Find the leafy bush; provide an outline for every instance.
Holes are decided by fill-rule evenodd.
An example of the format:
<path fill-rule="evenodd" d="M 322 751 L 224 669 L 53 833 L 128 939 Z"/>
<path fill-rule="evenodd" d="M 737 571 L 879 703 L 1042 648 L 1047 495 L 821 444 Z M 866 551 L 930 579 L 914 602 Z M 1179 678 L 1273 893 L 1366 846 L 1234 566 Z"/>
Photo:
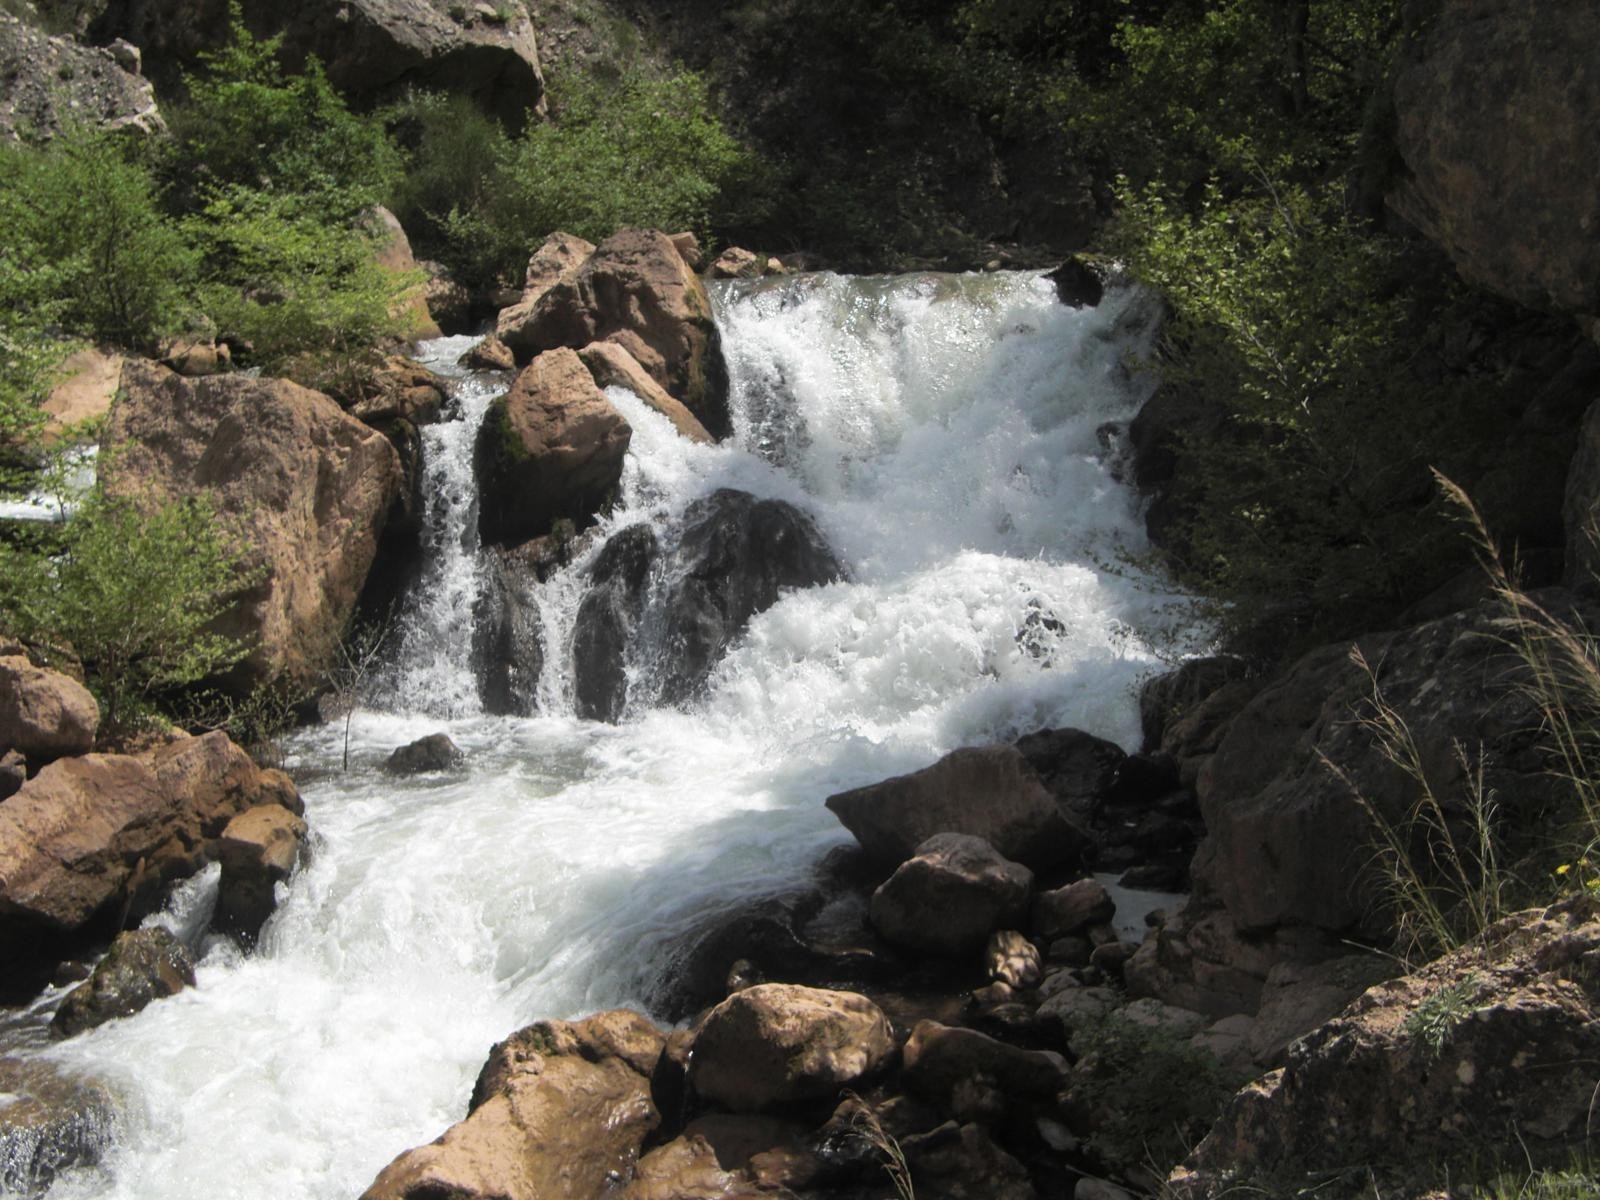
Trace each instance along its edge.
<path fill-rule="evenodd" d="M 723 192 L 750 164 L 747 154 L 714 116 L 704 82 L 690 72 L 659 79 L 635 68 L 613 80 L 583 75 L 556 76 L 550 80 L 551 120 L 532 123 L 519 137 L 509 137 L 459 102 L 424 96 L 389 111 L 391 121 L 414 145 L 410 172 L 397 194 L 402 220 L 417 217 L 418 247 L 455 269 L 466 282 L 480 284 L 503 278 L 518 280 L 530 249 L 559 228 L 597 242 L 626 225 L 711 232 L 713 210 Z"/>
<path fill-rule="evenodd" d="M 402 173 L 402 158 L 378 119 L 351 113 L 314 58 L 308 61 L 302 74 L 287 75 L 280 62 L 281 36 L 259 40 L 245 27 L 238 0 L 231 0 L 231 40 L 219 50 L 202 56 L 203 72 L 187 78 L 187 100 L 169 110 L 169 122 L 175 135 L 168 170 L 193 207 L 204 207 L 211 190 L 238 187 L 316 198 L 327 217 L 348 219 L 385 198 Z"/>
<path fill-rule="evenodd" d="M 57 553 L 48 557 L 0 547 L 0 611 L 20 634 L 70 647 L 82 662 L 103 709 L 103 728 L 113 735 L 147 717 L 151 700 L 161 692 L 196 682 L 233 664 L 249 649 L 238 641 L 206 631 L 244 581 L 239 556 L 218 531 L 214 514 L 205 500 L 196 498 L 152 508 L 129 499 L 94 496 L 64 528 Z"/>
<path fill-rule="evenodd" d="M 327 223 L 314 199 L 235 187 L 217 191 L 189 227 L 197 243 L 205 248 L 209 278 L 200 295 L 221 331 L 249 343 L 252 363 L 310 386 L 338 389 L 371 356 L 381 339 L 404 332 L 398 300 L 417 279 L 385 269 L 375 261 L 373 241 L 355 226 Z"/>
<path fill-rule="evenodd" d="M 63 136 L 41 149 L 13 145 L 0 149 L 0 217 L 7 231 L 1 269 L 9 278 L 0 284 L 12 321 L 38 329 L 57 321 L 78 333 L 134 348 L 147 347 L 156 335 L 177 325 L 196 261 L 175 223 L 162 210 L 152 172 L 132 156 L 134 146 L 105 134 L 78 132 Z"/>

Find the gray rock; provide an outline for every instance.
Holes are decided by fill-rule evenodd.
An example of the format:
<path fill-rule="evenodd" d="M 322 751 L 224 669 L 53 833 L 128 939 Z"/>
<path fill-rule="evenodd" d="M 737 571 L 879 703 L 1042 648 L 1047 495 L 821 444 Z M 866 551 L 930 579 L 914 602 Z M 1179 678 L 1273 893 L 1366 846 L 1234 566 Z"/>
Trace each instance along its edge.
<path fill-rule="evenodd" d="M 79 123 L 101 130 L 131 130 L 148 135 L 164 131 L 165 125 L 159 112 L 150 83 L 126 67 L 127 55 L 82 45 L 69 38 L 50 36 L 34 29 L 8 13 L 0 12 L 0 141 L 48 139 L 60 133 L 64 124 Z"/>

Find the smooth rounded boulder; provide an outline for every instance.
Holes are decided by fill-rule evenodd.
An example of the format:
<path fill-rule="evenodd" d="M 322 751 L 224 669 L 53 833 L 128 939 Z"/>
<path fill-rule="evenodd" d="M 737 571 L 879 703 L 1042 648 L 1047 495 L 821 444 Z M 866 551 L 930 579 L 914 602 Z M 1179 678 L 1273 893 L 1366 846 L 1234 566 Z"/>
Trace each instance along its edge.
<path fill-rule="evenodd" d="M 954 956 L 982 949 L 991 933 L 1017 920 L 1026 909 L 1034 878 L 1027 868 L 1002 857 L 984 839 L 962 834 L 938 834 L 926 840 L 872 895 L 869 912 L 873 927 L 890 943 L 921 953 Z"/>
<path fill-rule="evenodd" d="M 632 429 L 594 382 L 587 368 L 572 349 L 553 349 L 538 356 L 517 377 L 507 395 L 493 404 L 478 434 L 475 456 L 480 492 L 478 530 L 486 543 L 516 544 L 550 533 L 558 521 L 567 521 L 577 528 L 585 528 L 616 494 Z"/>
<path fill-rule="evenodd" d="M 61 757 L 86 753 L 92 750 L 101 715 L 96 700 L 81 683 L 59 672 L 35 666 L 24 653 L 0 656 L 0 751 L 16 750 L 35 767 Z"/>
<path fill-rule="evenodd" d="M 858 994 L 782 984 L 762 984 L 735 993 L 708 1013 L 694 1040 L 689 1070 L 690 1084 L 702 1098 L 738 1112 L 754 1112 L 794 1103 L 830 1099 L 889 1064 L 897 1048 L 886 1016 L 873 1002 Z"/>

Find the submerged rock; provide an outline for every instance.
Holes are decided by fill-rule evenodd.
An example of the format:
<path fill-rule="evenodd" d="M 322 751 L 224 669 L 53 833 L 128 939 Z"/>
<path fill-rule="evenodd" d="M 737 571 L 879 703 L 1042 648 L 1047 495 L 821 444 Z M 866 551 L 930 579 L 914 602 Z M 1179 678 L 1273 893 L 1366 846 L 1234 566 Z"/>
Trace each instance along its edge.
<path fill-rule="evenodd" d="M 114 1019 L 131 1016 L 158 999 L 170 996 L 195 984 L 194 962 L 187 948 L 166 929 L 158 927 L 121 933 L 88 979 L 66 996 L 51 1022 L 53 1030 L 69 1037 Z"/>
<path fill-rule="evenodd" d="M 483 710 L 492 715 L 531 716 L 538 710 L 538 683 L 544 661 L 539 612 L 534 597 L 535 575 L 520 553 L 490 552 L 485 584 L 473 611 L 472 663 Z"/>
<path fill-rule="evenodd" d="M 112 1092 L 100 1081 L 71 1075 L 44 1058 L 0 1058 L 0 1194 L 25 1197 L 43 1194 L 61 1171 L 97 1164 L 115 1140 L 118 1105 Z"/>
<path fill-rule="evenodd" d="M 405 775 L 448 770 L 459 766 L 465 755 L 445 733 L 436 733 L 416 740 L 393 751 L 384 764 L 384 770 L 390 774 Z"/>

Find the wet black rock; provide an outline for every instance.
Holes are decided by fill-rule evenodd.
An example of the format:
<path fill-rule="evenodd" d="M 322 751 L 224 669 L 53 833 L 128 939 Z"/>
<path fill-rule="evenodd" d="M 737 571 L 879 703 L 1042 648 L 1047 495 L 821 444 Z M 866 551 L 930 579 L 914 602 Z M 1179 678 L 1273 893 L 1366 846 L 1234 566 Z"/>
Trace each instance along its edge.
<path fill-rule="evenodd" d="M 0 1195 L 25 1197 L 43 1194 L 62 1170 L 96 1164 L 115 1139 L 116 1099 L 102 1082 L 73 1075 L 45 1059 L 36 1058 L 0 1058 L 0 1094 L 9 1098 L 0 1108 Z"/>
<path fill-rule="evenodd" d="M 668 572 L 670 591 L 664 608 L 666 635 L 661 665 L 661 698 L 668 703 L 679 703 L 699 697 L 714 666 L 755 615 L 772 606 L 784 590 L 816 586 L 842 578 L 845 571 L 807 514 L 784 501 L 759 499 L 741 491 L 722 489 L 693 504 L 686 515 L 687 525 Z"/>
<path fill-rule="evenodd" d="M 577 615 L 573 638 L 574 672 L 577 712 L 582 718 L 614 722 L 621 717 L 627 700 L 626 653 L 643 611 L 649 574 L 658 552 L 657 536 L 648 525 L 633 525 L 612 536 L 588 570 L 590 586 Z"/>
<path fill-rule="evenodd" d="M 536 578 L 522 563 L 501 551 L 490 554 L 486 585 L 475 608 L 472 659 L 483 709 L 491 715 L 529 716 L 537 711 L 537 688 L 544 660 L 539 613 L 533 594 Z"/>

